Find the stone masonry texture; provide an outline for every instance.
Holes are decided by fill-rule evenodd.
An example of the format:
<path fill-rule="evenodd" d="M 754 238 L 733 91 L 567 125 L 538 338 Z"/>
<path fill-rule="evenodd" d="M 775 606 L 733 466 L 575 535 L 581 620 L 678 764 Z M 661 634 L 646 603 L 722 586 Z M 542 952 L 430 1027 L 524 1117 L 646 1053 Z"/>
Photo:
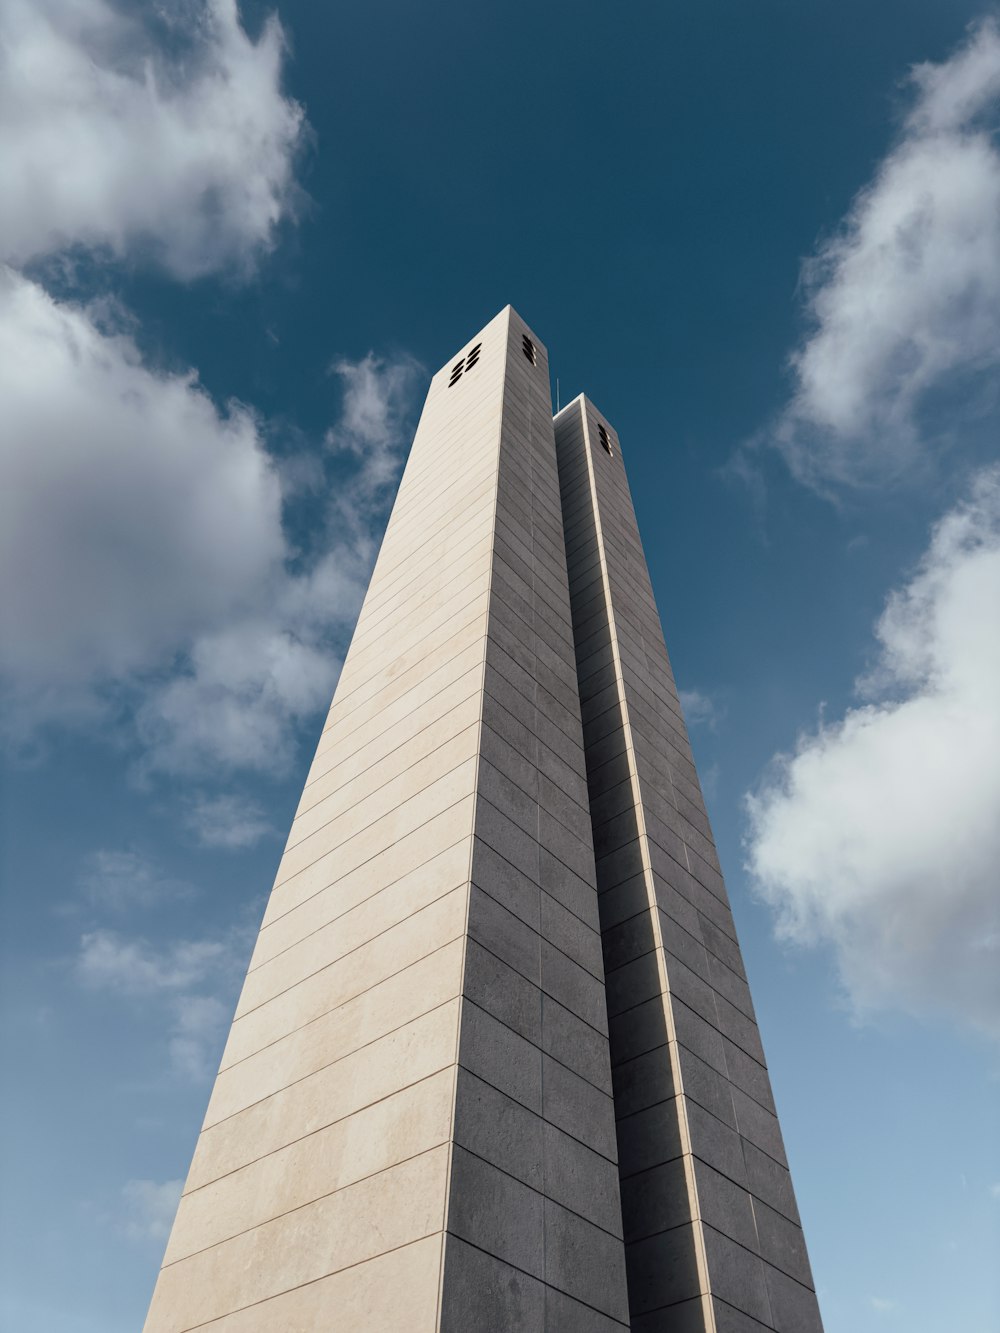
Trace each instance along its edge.
<path fill-rule="evenodd" d="M 815 1333 L 821 1326 L 745 975 L 641 549 L 616 433 L 583 397 L 552 419 L 546 348 L 509 306 L 434 375 L 375 569 L 269 899 L 150 1306 L 145 1333 L 309 1333 L 665 1330 L 671 1333 Z"/>
<path fill-rule="evenodd" d="M 740 951 L 648 575 L 616 431 L 582 395 L 556 417 L 556 436 L 603 944 L 631 1325 L 632 1330 L 818 1333 L 822 1326 Z"/>

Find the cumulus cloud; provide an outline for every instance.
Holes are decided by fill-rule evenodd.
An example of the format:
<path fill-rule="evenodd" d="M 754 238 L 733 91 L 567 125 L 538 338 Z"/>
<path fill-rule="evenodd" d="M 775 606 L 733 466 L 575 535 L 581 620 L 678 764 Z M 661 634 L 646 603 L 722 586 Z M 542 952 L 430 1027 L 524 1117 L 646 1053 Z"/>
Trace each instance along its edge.
<path fill-rule="evenodd" d="M 305 125 L 302 108 L 282 94 L 281 80 L 286 44 L 278 18 L 268 18 L 255 42 L 242 27 L 234 0 L 208 0 L 150 11 L 122 9 L 103 0 L 0 0 L 0 255 L 16 265 L 75 246 L 154 259 L 180 278 L 192 278 L 220 268 L 248 269 L 260 253 L 272 247 L 278 222 L 294 210 L 297 194 L 293 168 Z"/>
<path fill-rule="evenodd" d="M 329 702 L 341 661 L 326 632 L 358 605 L 354 594 L 325 608 L 317 605 L 307 621 L 298 621 L 283 598 L 262 609 L 261 616 L 248 620 L 238 619 L 200 637 L 192 645 L 180 670 L 163 684 L 150 687 L 137 711 L 138 732 L 145 748 L 144 769 L 177 773 L 198 772 L 218 767 L 233 769 L 263 769 L 277 775 L 285 771 L 296 749 L 297 724 Z"/>
<path fill-rule="evenodd" d="M 159 949 L 140 937 L 129 937 L 115 931 L 100 929 L 83 934 L 78 962 L 79 976 L 89 986 L 135 996 L 181 991 L 204 982 L 213 973 L 226 969 L 232 962 L 231 944 L 222 938 L 175 942 Z"/>
<path fill-rule="evenodd" d="M 259 805 L 250 799 L 233 795 L 215 797 L 199 796 L 192 803 L 187 814 L 187 823 L 202 845 L 233 850 L 245 849 L 256 845 L 261 839 L 274 831 L 272 825 Z"/>
<path fill-rule="evenodd" d="M 331 372 L 340 377 L 345 386 L 343 409 L 337 428 L 330 431 L 327 438 L 330 446 L 348 448 L 369 458 L 373 450 L 392 454 L 398 442 L 401 401 L 405 402 L 407 391 L 417 366 L 411 358 L 405 357 L 392 364 L 371 352 L 356 362 L 340 357 L 331 365 Z"/>
<path fill-rule="evenodd" d="M 968 499 L 944 516 L 910 582 L 891 595 L 876 627 L 877 651 L 874 669 L 859 682 L 861 700 L 840 719 L 800 738 L 794 754 L 779 756 L 757 793 L 749 798 L 748 865 L 759 892 L 777 911 L 781 935 L 799 944 L 832 944 L 847 993 L 860 1014 L 884 1008 L 951 1018 L 995 1037 L 1000 1036 L 1000 568 L 1000 466 L 980 472 Z"/>
<path fill-rule="evenodd" d="M 283 771 L 295 750 L 297 724 L 328 701 L 339 667 L 339 650 L 363 592 L 376 528 L 398 469 L 415 370 L 408 358 L 341 360 L 332 367 L 343 388 L 343 411 L 321 457 L 274 465 L 263 422 L 243 403 L 216 404 L 193 373 L 161 370 L 142 358 L 127 317 L 112 304 L 58 301 L 37 281 L 11 267 L 0 269 L 0 390 L 5 481 L 0 519 L 0 676 L 7 690 L 6 730 L 23 743 L 45 723 L 130 717 L 145 751 L 139 771 L 198 772 L 220 767 Z M 232 0 L 197 0 L 169 11 L 126 10 L 100 0 L 0 0 L 0 256 L 17 265 L 82 248 L 106 259 L 152 259 L 183 280 L 218 270 L 247 270 L 274 242 L 278 224 L 295 210 L 294 164 L 305 130 L 303 111 L 280 89 L 286 39 L 275 16 L 251 39 Z M 304 479 L 326 513 L 320 539 L 301 550 L 288 521 Z M 226 819 L 218 808 L 199 834 L 240 846 L 261 835 L 260 818 Z"/>
<path fill-rule="evenodd" d="M 165 1240 L 171 1228 L 183 1188 L 183 1181 L 178 1179 L 159 1182 L 147 1179 L 134 1179 L 126 1182 L 121 1191 L 125 1212 L 125 1233 L 136 1240 Z"/>
<path fill-rule="evenodd" d="M 375 538 L 402 464 L 419 369 L 409 357 L 381 358 L 370 352 L 358 361 L 339 359 L 333 368 L 345 387 L 338 422 L 327 432 L 325 464 L 310 485 L 321 492 L 326 511 L 319 525 L 318 550 L 311 561 L 287 572 L 274 590 L 266 587 L 257 614 L 224 619 L 193 643 L 180 670 L 160 686 L 149 691 L 138 713 L 139 731 L 147 748 L 146 767 L 171 772 L 193 772 L 216 766 L 282 772 L 290 763 L 297 743 L 296 726 L 329 702 L 339 670 L 344 639 L 361 603 L 374 554 Z"/>
<path fill-rule="evenodd" d="M 295 211 L 295 158 L 306 131 L 302 109 L 281 91 L 286 39 L 276 16 L 248 36 L 233 0 L 197 0 L 173 9 L 143 10 L 95 0 L 0 0 L 0 257 L 16 267 L 0 268 L 0 392 L 5 418 L 0 440 L 5 475 L 0 514 L 0 677 L 6 689 L 5 729 L 18 741 L 33 740 L 44 723 L 129 717 L 146 751 L 138 771 L 202 772 L 213 767 L 283 770 L 295 750 L 297 724 L 327 702 L 339 669 L 339 650 L 363 593 L 376 529 L 399 465 L 415 371 L 407 357 L 340 360 L 332 368 L 344 389 L 341 419 L 315 456 L 276 464 L 268 452 L 267 425 L 244 403 L 216 404 L 193 372 L 163 371 L 142 358 L 128 318 L 111 303 L 57 301 L 37 279 L 17 270 L 30 261 L 87 250 L 100 260 L 153 260 L 182 280 L 221 270 L 246 272 L 275 241 L 278 224 Z M 212 835 L 247 845 L 259 826 L 216 817 Z M 293 537 L 295 501 L 312 489 L 308 550 Z M 326 519 L 316 524 L 317 496 Z"/>
<path fill-rule="evenodd" d="M 857 196 L 837 233 L 820 246 L 803 270 L 809 332 L 791 358 L 794 394 L 770 435 L 799 479 L 818 488 L 860 486 L 892 479 L 925 462 L 929 437 L 945 440 L 948 430 L 934 410 L 935 400 L 960 380 L 982 386 L 984 374 L 1000 363 L 1000 153 L 996 137 L 1000 83 L 1000 26 L 992 17 L 973 27 L 965 44 L 943 63 L 914 66 L 909 77 L 910 106 L 897 140 L 869 183 Z M 953 423 L 954 403 L 944 415 Z"/>
<path fill-rule="evenodd" d="M 9 269 L 0 271 L 0 396 L 6 405 L 1 450 L 6 481 L 0 501 L 0 671 L 8 692 L 7 726 L 22 737 L 43 721 L 72 719 L 126 706 L 135 709 L 148 767 L 180 772 L 215 766 L 281 769 L 294 750 L 294 725 L 328 701 L 339 666 L 337 647 L 360 602 L 385 489 L 398 470 L 413 377 L 410 364 L 373 359 L 339 363 L 346 385 L 344 438 L 356 452 L 346 478 L 331 455 L 324 478 L 331 515 L 315 551 L 301 552 L 285 533 L 283 484 L 269 457 L 264 428 L 251 410 L 236 402 L 220 411 L 193 374 L 158 371 L 145 363 L 126 327 L 91 307 L 57 303 L 36 283 Z"/>
<path fill-rule="evenodd" d="M 409 358 L 381 359 L 370 353 L 358 362 L 339 361 L 336 370 L 347 385 L 341 417 L 327 436 L 329 465 L 322 473 L 325 509 L 317 551 L 310 562 L 286 573 L 275 589 L 264 587 L 258 613 L 224 619 L 193 643 L 180 670 L 162 685 L 149 690 L 138 712 L 139 732 L 147 748 L 146 767 L 175 773 L 201 771 L 218 765 L 277 773 L 286 769 L 296 751 L 296 726 L 329 702 L 339 671 L 344 641 L 361 603 L 375 551 L 375 539 L 402 463 L 416 377 L 415 364 Z M 344 452 L 352 456 L 346 473 L 340 464 Z"/>
<path fill-rule="evenodd" d="M 39 285 L 8 269 L 0 271 L 0 397 L 5 405 L 1 449 L 5 479 L 0 520 L 0 604 L 5 630 L 0 643 L 0 666 L 23 707 L 50 713 L 80 708 L 103 681 L 123 679 L 165 661 L 183 644 L 241 608 L 254 606 L 279 569 L 287 551 L 281 527 L 281 492 L 252 412 L 235 403 L 221 414 L 192 374 L 157 373 L 146 366 L 128 333 L 100 327 L 92 310 L 55 302 Z"/>
<path fill-rule="evenodd" d="M 342 413 L 339 422 L 327 433 L 326 446 L 336 453 L 352 455 L 360 463 L 351 498 L 354 505 L 361 501 L 367 506 L 377 503 L 394 484 L 399 472 L 401 443 L 407 414 L 411 407 L 414 384 L 420 373 L 419 364 L 405 354 L 389 361 L 370 352 L 355 363 L 342 357 L 333 363 L 331 370 L 341 381 L 344 389 Z"/>
<path fill-rule="evenodd" d="M 237 987 L 244 972 L 252 945 L 252 931 L 245 925 L 221 935 L 156 944 L 145 938 L 102 928 L 83 934 L 76 962 L 77 977 L 86 989 L 126 997 L 162 1014 L 166 1027 L 165 1041 L 173 1070 L 196 1081 L 211 1076 L 232 1013 Z"/>

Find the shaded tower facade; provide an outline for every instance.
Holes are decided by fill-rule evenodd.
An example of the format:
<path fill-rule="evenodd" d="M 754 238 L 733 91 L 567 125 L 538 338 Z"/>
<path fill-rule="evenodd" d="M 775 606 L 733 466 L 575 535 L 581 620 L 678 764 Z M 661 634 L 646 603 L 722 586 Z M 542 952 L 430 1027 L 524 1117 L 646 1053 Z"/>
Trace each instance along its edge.
<path fill-rule="evenodd" d="M 632 1330 L 811 1333 L 822 1325 L 745 971 L 647 570 L 616 430 L 583 395 L 557 415 L 555 425 L 603 945 L 631 1323 Z"/>
<path fill-rule="evenodd" d="M 149 1310 L 147 1333 L 367 1330 L 640 1330 L 807 1333 L 821 1328 L 748 989 L 643 558 L 616 432 L 582 397 L 552 420 L 546 348 L 509 306 L 434 376 L 363 608 L 272 890 Z"/>

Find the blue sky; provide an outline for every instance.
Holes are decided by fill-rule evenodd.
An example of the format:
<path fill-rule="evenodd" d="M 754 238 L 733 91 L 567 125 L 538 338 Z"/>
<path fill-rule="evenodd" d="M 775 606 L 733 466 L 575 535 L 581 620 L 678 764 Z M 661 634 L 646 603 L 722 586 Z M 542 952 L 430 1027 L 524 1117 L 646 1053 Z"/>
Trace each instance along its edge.
<path fill-rule="evenodd" d="M 196 0 L 166 10 L 95 0 L 0 0 L 0 437 L 6 468 L 0 538 L 6 752 L 3 786 L 3 1318 L 18 1333 L 125 1333 L 140 1326 L 257 923 L 367 578 L 429 374 L 509 301 L 545 339 L 563 402 L 585 389 L 621 432 L 647 553 L 741 933 L 828 1333 L 992 1333 L 998 1326 L 1000 948 L 1000 30 L 993 12 L 958 0 L 615 6 L 591 4 L 264 6 Z"/>

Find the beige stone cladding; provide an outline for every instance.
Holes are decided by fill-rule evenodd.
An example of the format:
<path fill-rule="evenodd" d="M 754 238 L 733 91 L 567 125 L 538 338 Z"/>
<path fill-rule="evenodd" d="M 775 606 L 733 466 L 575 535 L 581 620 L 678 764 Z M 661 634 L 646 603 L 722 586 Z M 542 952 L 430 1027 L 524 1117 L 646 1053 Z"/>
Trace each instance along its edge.
<path fill-rule="evenodd" d="M 557 416 L 555 424 L 579 688 L 595 849 L 612 1058 L 631 1327 L 634 1333 L 728 1332 L 819 1333 L 820 1318 L 746 977 L 645 563 L 617 433 L 582 395 Z"/>
<path fill-rule="evenodd" d="M 505 310 L 478 337 L 481 353 L 458 387 L 450 387 L 450 364 L 434 376 L 367 595 L 275 880 L 145 1325 L 150 1333 L 177 1333 L 190 1329 L 436 1329 L 445 1225 L 450 1186 L 482 709 L 509 315 Z"/>

